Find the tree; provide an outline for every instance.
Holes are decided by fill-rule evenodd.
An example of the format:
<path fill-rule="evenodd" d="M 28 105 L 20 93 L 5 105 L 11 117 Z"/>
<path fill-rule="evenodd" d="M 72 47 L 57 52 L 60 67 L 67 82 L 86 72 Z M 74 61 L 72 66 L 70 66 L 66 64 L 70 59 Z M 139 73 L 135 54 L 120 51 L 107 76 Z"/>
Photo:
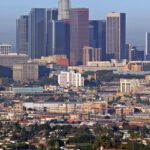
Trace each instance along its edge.
<path fill-rule="evenodd" d="M 94 149 L 97 149 L 101 147 L 101 146 L 105 148 L 111 148 L 112 147 L 112 143 L 110 138 L 106 136 L 104 136 L 98 135 L 96 138 L 94 145 Z"/>
<path fill-rule="evenodd" d="M 54 149 L 55 150 L 59 149 L 59 147 L 64 146 L 63 140 L 62 142 L 59 138 L 55 137 L 53 137 L 47 142 L 46 149 L 46 150 L 50 150 Z"/>

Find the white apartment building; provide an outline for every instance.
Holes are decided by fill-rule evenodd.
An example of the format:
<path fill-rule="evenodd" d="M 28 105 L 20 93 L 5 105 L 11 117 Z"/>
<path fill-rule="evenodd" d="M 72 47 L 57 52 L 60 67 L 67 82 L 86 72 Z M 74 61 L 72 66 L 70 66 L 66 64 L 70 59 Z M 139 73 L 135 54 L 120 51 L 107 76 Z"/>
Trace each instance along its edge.
<path fill-rule="evenodd" d="M 125 93 L 123 94 L 128 94 L 136 92 L 139 86 L 139 80 L 137 79 L 120 79 L 120 92 Z"/>
<path fill-rule="evenodd" d="M 61 71 L 59 75 L 58 76 L 58 82 L 61 87 L 71 87 L 69 86 L 78 87 L 83 87 L 84 85 L 84 79 L 81 75 L 80 73 L 76 73 L 72 71 L 69 72 Z"/>

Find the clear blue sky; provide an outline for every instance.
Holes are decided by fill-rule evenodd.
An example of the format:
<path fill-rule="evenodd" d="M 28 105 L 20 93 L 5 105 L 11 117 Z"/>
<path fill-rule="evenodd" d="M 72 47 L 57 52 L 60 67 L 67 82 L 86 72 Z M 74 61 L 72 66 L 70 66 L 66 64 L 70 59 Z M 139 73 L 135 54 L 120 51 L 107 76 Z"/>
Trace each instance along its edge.
<path fill-rule="evenodd" d="M 150 31 L 150 0 L 72 0 L 72 7 L 86 7 L 90 8 L 90 19 L 105 19 L 106 13 L 109 12 L 113 11 L 120 12 L 125 12 L 127 15 L 127 42 L 131 42 L 134 44 L 144 46 L 144 42 L 145 34 L 146 31 Z M 16 18 L 17 18 L 21 15 L 28 14 L 31 8 L 37 8 L 41 7 L 44 8 L 48 8 L 57 7 L 57 1 L 59 0 L 1 0 L 0 5 L 0 42 L 9 42 L 13 44 L 14 46 L 15 42 L 15 24 Z"/>

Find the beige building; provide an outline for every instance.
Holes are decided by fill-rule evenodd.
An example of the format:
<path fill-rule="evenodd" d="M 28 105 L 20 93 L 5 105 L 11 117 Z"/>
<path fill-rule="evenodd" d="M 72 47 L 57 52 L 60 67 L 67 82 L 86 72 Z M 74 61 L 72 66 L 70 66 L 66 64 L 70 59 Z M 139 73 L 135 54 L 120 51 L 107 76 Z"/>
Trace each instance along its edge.
<path fill-rule="evenodd" d="M 97 102 L 92 102 L 88 101 L 88 102 L 83 103 L 82 108 L 82 112 L 85 113 L 94 113 L 107 114 L 107 102 L 103 101 L 98 102 L 96 101 Z"/>
<path fill-rule="evenodd" d="M 76 70 L 80 72 L 81 73 L 87 71 L 92 71 L 107 70 L 118 71 L 122 71 L 124 70 L 124 66 L 127 64 L 126 60 L 119 61 L 112 59 L 114 60 L 108 61 L 89 61 L 87 64 L 87 66 L 84 65 L 80 66 L 69 66 L 68 69 L 71 70 Z"/>
<path fill-rule="evenodd" d="M 30 109 L 34 109 L 38 111 L 44 111 L 44 110 L 50 113 L 61 113 L 59 114 L 63 113 L 61 114 L 68 113 L 73 113 L 80 112 L 81 110 L 81 105 L 83 104 L 79 103 L 66 103 L 58 102 L 54 103 L 56 102 L 48 103 L 39 103 L 41 102 L 36 103 L 30 102 L 26 102 L 28 103 L 23 103 L 23 106 L 27 109 L 32 108 Z"/>
<path fill-rule="evenodd" d="M 39 68 L 38 64 L 34 63 L 25 63 L 21 64 L 14 64 L 13 67 L 13 80 L 18 81 L 23 81 L 34 80 L 38 80 L 39 76 Z"/>
<path fill-rule="evenodd" d="M 119 116 L 124 115 L 130 115 L 134 114 L 134 108 L 133 107 L 125 106 L 123 106 L 119 105 L 115 107 L 116 116 L 117 115 L 121 115 Z"/>
<path fill-rule="evenodd" d="M 14 111 L 19 113 L 20 112 L 24 111 L 23 110 L 23 106 L 21 102 L 19 101 L 14 101 L 12 106 Z"/>
<path fill-rule="evenodd" d="M 101 59 L 101 49 L 100 48 L 96 48 L 85 46 L 83 49 L 83 65 L 87 65 L 89 61 L 93 61 L 91 62 L 96 61 L 100 61 Z"/>
<path fill-rule="evenodd" d="M 0 54 L 0 64 L 1 66 L 10 67 L 12 68 L 13 66 L 13 64 L 26 63 L 28 63 L 26 62 L 30 59 L 29 58 L 27 55 L 23 54 L 9 53 L 7 54 Z"/>
<path fill-rule="evenodd" d="M 128 94 L 133 93 L 137 91 L 140 85 L 139 84 L 139 80 L 137 79 L 120 79 L 120 92 L 122 92 L 124 94 Z"/>
<path fill-rule="evenodd" d="M 34 109 L 38 111 L 46 111 L 50 113 L 55 113 L 64 114 L 71 113 L 69 114 L 84 113 L 82 114 L 94 113 L 107 114 L 107 102 L 103 101 L 97 101 L 93 102 L 87 101 L 89 102 L 79 103 L 69 103 L 57 102 L 47 103 L 43 103 L 37 102 L 39 103 L 27 102 L 23 103 L 23 105 L 28 111 L 29 107 L 30 109 Z"/>

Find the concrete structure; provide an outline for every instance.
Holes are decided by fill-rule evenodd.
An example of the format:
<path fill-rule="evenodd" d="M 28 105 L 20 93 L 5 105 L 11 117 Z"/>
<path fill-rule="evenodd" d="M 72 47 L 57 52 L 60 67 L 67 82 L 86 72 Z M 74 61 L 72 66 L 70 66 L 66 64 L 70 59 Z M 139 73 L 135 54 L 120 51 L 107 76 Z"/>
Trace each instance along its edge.
<path fill-rule="evenodd" d="M 71 33 L 70 42 L 70 64 L 73 65 L 81 65 L 83 60 L 83 47 L 85 46 L 89 46 L 89 32 L 88 28 L 89 24 L 89 9 L 85 8 L 74 8 L 76 9 L 71 9 L 70 16 L 70 35 Z"/>
<path fill-rule="evenodd" d="M 0 54 L 6 54 L 10 53 L 12 49 L 12 45 L 8 44 L 3 44 L 5 43 L 1 44 L 0 45 Z"/>
<path fill-rule="evenodd" d="M 28 38 L 29 42 L 28 53 L 31 59 L 32 58 L 40 58 L 42 56 L 46 56 L 46 9 L 42 8 L 36 8 L 32 9 L 29 15 L 29 31 Z"/>
<path fill-rule="evenodd" d="M 78 111 L 79 113 L 81 110 L 81 104 L 79 103 L 66 103 L 60 102 L 54 103 L 56 102 L 46 103 L 39 103 L 41 102 L 37 103 L 39 102 L 35 103 L 30 102 L 26 103 L 23 103 L 23 106 L 27 109 L 34 109 L 38 111 L 46 111 L 50 113 L 66 114 L 67 113 L 74 113 Z"/>
<path fill-rule="evenodd" d="M 97 102 L 98 101 L 93 102 L 89 101 L 91 102 L 86 102 L 82 104 L 82 112 L 85 113 L 90 113 L 90 112 L 95 114 L 99 113 L 104 115 L 107 114 L 108 109 L 108 105 L 107 102 L 103 101 Z"/>
<path fill-rule="evenodd" d="M 137 79 L 120 79 L 120 92 L 125 93 L 123 94 L 128 94 L 135 93 L 138 89 L 140 85 L 139 84 L 139 80 Z"/>
<path fill-rule="evenodd" d="M 23 106 L 27 109 L 34 109 L 38 111 L 45 111 L 50 113 L 65 114 L 69 113 L 70 114 L 86 113 L 87 114 L 91 113 L 98 114 L 105 114 L 103 115 L 107 114 L 107 108 L 108 110 L 107 102 L 99 102 L 95 101 L 97 102 L 89 102 L 79 103 L 75 102 L 77 103 L 73 103 L 69 102 L 71 103 L 56 102 L 42 103 L 38 102 L 32 103 L 34 102 L 27 102 L 23 103 Z"/>
<path fill-rule="evenodd" d="M 134 107 L 128 106 L 118 105 L 116 106 L 115 107 L 115 111 L 116 115 L 123 116 L 121 115 L 126 115 L 124 116 L 129 115 L 133 115 L 134 113 Z"/>
<path fill-rule="evenodd" d="M 58 76 L 58 82 L 61 87 L 71 87 L 69 86 L 78 87 L 83 87 L 84 85 L 84 79 L 81 75 L 80 73 L 76 73 L 72 71 L 70 72 L 66 72 L 62 71 Z"/>
<path fill-rule="evenodd" d="M 110 59 L 116 59 L 120 60 L 121 59 L 125 59 L 126 57 L 126 50 L 125 46 L 126 42 L 126 17 L 125 13 L 119 13 L 111 12 L 113 13 L 108 13 L 107 16 L 106 34 L 106 52 L 109 60 Z"/>
<path fill-rule="evenodd" d="M 104 20 L 90 20 L 89 23 L 89 45 L 90 47 L 101 48 L 102 52 L 101 50 L 102 54 L 102 60 L 106 60 L 106 21 Z"/>
<path fill-rule="evenodd" d="M 134 65 L 136 65 L 140 67 L 138 68 L 142 71 L 150 71 L 150 61 L 130 61 L 128 64 L 129 68 L 130 68 Z"/>
<path fill-rule="evenodd" d="M 68 66 L 69 64 L 69 63 L 68 59 L 66 55 L 52 55 L 54 56 L 42 57 L 41 57 L 40 61 L 46 63 L 53 63 L 64 66 Z"/>
<path fill-rule="evenodd" d="M 89 61 L 87 64 L 87 66 L 71 66 L 67 68 L 70 70 L 75 70 L 81 73 L 87 71 L 97 71 L 102 70 L 117 71 L 124 71 L 124 67 L 126 66 L 127 62 L 124 60 L 120 61 L 114 60 L 110 61 Z"/>
<path fill-rule="evenodd" d="M 58 5 L 59 9 L 59 13 L 58 18 L 60 20 L 64 20 L 69 19 L 70 15 L 70 9 L 71 3 L 70 5 L 70 0 L 59 0 Z"/>
<path fill-rule="evenodd" d="M 146 32 L 146 41 L 145 45 L 146 43 L 145 50 L 145 60 L 150 60 L 150 32 Z"/>
<path fill-rule="evenodd" d="M 0 57 L 0 65 L 3 66 L 12 68 L 13 66 L 13 64 L 19 63 L 17 64 L 22 63 L 26 63 L 29 59 L 29 57 L 27 55 L 23 54 L 11 53 L 7 53 L 9 54 L 1 54 Z"/>
<path fill-rule="evenodd" d="M 90 62 L 93 61 L 100 61 L 101 59 L 101 49 L 100 48 L 96 48 L 90 47 L 85 46 L 83 49 L 83 65 L 87 65 L 90 60 Z"/>
<path fill-rule="evenodd" d="M 16 45 L 17 53 L 26 54 L 28 54 L 28 16 L 21 16 L 20 18 L 16 20 Z"/>
<path fill-rule="evenodd" d="M 26 63 L 22 64 L 14 64 L 13 67 L 13 80 L 18 81 L 25 81 L 34 80 L 38 80 L 39 78 L 39 68 L 38 64 L 34 63 Z"/>

